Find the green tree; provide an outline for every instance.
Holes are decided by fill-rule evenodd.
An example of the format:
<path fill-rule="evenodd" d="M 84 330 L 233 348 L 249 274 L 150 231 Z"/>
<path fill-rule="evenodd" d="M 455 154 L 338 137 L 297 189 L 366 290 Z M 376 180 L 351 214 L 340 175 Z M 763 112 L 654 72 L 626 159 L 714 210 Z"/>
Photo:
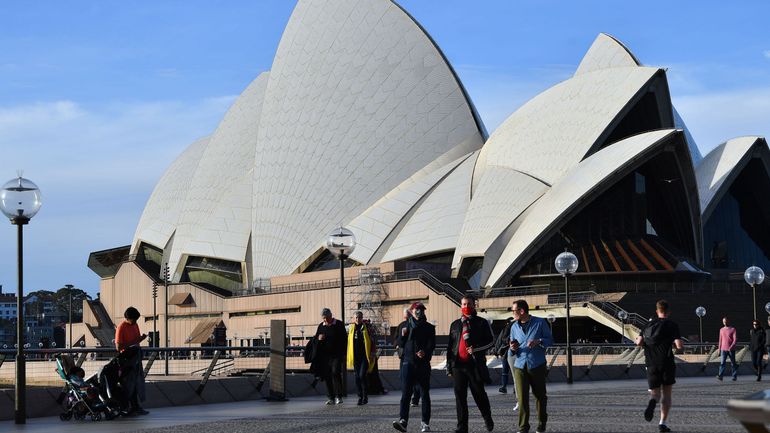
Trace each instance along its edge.
<path fill-rule="evenodd" d="M 69 296 L 71 291 L 72 299 L 72 318 L 73 322 L 82 322 L 83 312 L 82 306 L 84 300 L 91 300 L 91 296 L 82 290 L 74 287 L 70 288 L 64 287 L 55 292 L 52 299 L 55 310 L 65 313 L 69 313 Z"/>

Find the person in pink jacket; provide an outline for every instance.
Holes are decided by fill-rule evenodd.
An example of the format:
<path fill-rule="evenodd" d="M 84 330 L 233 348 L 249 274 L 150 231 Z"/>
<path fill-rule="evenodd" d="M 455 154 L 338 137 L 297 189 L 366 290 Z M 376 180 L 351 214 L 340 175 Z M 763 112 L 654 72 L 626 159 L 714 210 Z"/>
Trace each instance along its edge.
<path fill-rule="evenodd" d="M 729 320 L 727 317 L 723 317 L 722 321 L 724 326 L 720 329 L 719 336 L 719 348 L 721 356 L 721 361 L 717 377 L 718 380 L 722 381 L 726 366 L 726 362 L 728 355 L 731 362 L 732 381 L 737 381 L 737 367 L 735 357 L 735 351 L 737 340 L 735 328 L 729 325 Z"/>

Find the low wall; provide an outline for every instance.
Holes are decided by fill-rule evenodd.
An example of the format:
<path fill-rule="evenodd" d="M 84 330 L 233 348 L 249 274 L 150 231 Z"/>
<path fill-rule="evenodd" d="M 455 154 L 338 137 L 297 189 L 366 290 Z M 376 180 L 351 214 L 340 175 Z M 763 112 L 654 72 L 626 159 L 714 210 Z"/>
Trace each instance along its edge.
<path fill-rule="evenodd" d="M 143 405 L 148 408 L 255 400 L 255 404 L 270 404 L 256 401 L 265 399 L 269 389 L 269 380 L 265 383 L 261 390 L 257 390 L 258 377 L 227 377 L 211 378 L 200 396 L 194 393 L 201 380 L 188 375 L 169 377 L 160 376 L 156 380 L 150 379 L 147 383 L 147 399 Z M 644 365 L 635 364 L 628 368 L 624 365 L 596 365 L 588 372 L 585 366 L 573 365 L 573 380 L 581 381 L 631 379 L 641 379 L 647 377 Z M 29 417 L 56 416 L 62 411 L 56 400 L 62 390 L 62 383 L 55 386 L 29 386 L 27 390 L 27 413 Z M 289 399 L 302 396 L 319 396 L 319 401 L 325 397 L 325 385 L 319 382 L 315 388 L 311 386 L 313 379 L 309 374 L 288 374 L 286 378 L 286 392 Z M 711 363 L 704 369 L 702 363 L 677 363 L 677 375 L 681 377 L 704 376 L 715 376 L 719 364 Z M 13 420 L 14 406 L 14 390 L 10 388 L 0 389 L 0 420 Z M 399 372 L 394 370 L 380 371 L 381 379 L 385 388 L 392 392 L 400 389 Z M 443 370 L 432 370 L 431 383 L 432 388 L 451 387 L 452 381 Z M 556 365 L 549 371 L 548 382 L 566 382 L 566 368 L 562 365 Z M 353 376 L 348 374 L 348 391 L 350 395 L 356 395 Z M 740 374 L 752 374 L 750 364 L 743 362 L 739 368 Z M 500 369 L 490 369 L 493 383 L 499 383 Z"/>

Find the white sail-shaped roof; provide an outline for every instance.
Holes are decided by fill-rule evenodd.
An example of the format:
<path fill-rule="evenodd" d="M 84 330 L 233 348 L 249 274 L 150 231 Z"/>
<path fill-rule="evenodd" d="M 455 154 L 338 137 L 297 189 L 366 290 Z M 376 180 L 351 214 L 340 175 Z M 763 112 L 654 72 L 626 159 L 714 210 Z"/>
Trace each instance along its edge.
<path fill-rule="evenodd" d="M 357 245 L 350 258 L 360 263 L 368 263 L 376 252 L 381 249 L 384 241 L 390 236 L 397 236 L 397 226 L 429 191 L 461 163 L 467 159 L 469 155 L 465 156 L 429 173 L 419 172 L 402 183 L 349 223 L 346 227 L 355 233 Z"/>
<path fill-rule="evenodd" d="M 586 54 L 581 61 L 576 71 L 575 75 L 579 75 L 597 70 L 621 67 L 632 67 L 641 65 L 637 58 L 619 41 L 613 37 L 604 33 L 600 33 L 594 41 Z"/>
<path fill-rule="evenodd" d="M 398 260 L 423 255 L 428 255 L 452 250 L 456 247 L 462 225 L 470 200 L 472 174 L 478 151 L 472 155 L 468 156 L 431 191 L 427 194 L 423 201 L 408 219 L 380 261 L 384 262 Z"/>
<path fill-rule="evenodd" d="M 131 251 L 135 255 L 140 243 L 144 242 L 162 249 L 166 244 L 176 229 L 180 212 L 184 206 L 191 181 L 211 137 L 205 137 L 189 145 L 169 167 L 157 183 L 144 209 L 136 230 L 132 244 Z"/>
<path fill-rule="evenodd" d="M 720 144 L 707 154 L 696 168 L 696 173 L 700 203 L 700 207 L 704 220 L 710 215 L 715 201 L 725 187 L 729 188 L 730 181 L 752 156 L 752 150 L 757 149 L 766 155 L 768 154 L 767 143 L 763 137 L 753 136 L 746 136 L 732 139 Z"/>
<path fill-rule="evenodd" d="M 264 94 L 268 80 L 269 74 L 263 73 L 249 85 L 233 104 L 212 136 L 192 179 L 183 209 L 180 214 L 169 260 L 169 268 L 176 269 L 183 255 L 211 257 L 239 262 L 244 260 L 251 224 L 252 193 L 251 174 L 256 146 L 257 133 Z"/>
<path fill-rule="evenodd" d="M 516 272 L 510 268 L 523 266 L 525 253 L 531 253 L 537 242 L 541 241 L 562 223 L 570 212 L 609 186 L 609 182 L 622 176 L 632 167 L 636 165 L 650 152 L 664 144 L 671 143 L 670 139 L 681 131 L 670 129 L 645 133 L 630 137 L 605 148 L 585 159 L 556 184 L 536 202 L 516 231 L 489 275 L 482 275 L 482 283 L 496 286 L 507 272 Z"/>
<path fill-rule="evenodd" d="M 254 273 L 256 277 L 291 273 L 322 245 L 326 234 L 338 224 L 347 224 L 407 179 L 423 169 L 427 174 L 479 148 L 484 140 L 482 130 L 462 87 L 441 53 L 419 26 L 399 7 L 387 0 L 343 0 L 334 2 L 316 1 L 299 1 L 287 25 L 276 54 L 266 92 L 253 175 L 254 197 L 252 235 Z"/>

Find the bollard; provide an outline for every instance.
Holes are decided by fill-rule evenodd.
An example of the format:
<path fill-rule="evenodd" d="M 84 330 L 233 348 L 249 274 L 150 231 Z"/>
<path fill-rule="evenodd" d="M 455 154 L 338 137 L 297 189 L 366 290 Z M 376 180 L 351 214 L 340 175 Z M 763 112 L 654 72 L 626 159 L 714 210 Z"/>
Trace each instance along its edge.
<path fill-rule="evenodd" d="M 271 333 L 270 356 L 269 366 L 270 368 L 270 386 L 267 401 L 287 401 L 286 394 L 285 374 L 286 366 L 286 321 L 273 319 L 271 322 Z"/>

